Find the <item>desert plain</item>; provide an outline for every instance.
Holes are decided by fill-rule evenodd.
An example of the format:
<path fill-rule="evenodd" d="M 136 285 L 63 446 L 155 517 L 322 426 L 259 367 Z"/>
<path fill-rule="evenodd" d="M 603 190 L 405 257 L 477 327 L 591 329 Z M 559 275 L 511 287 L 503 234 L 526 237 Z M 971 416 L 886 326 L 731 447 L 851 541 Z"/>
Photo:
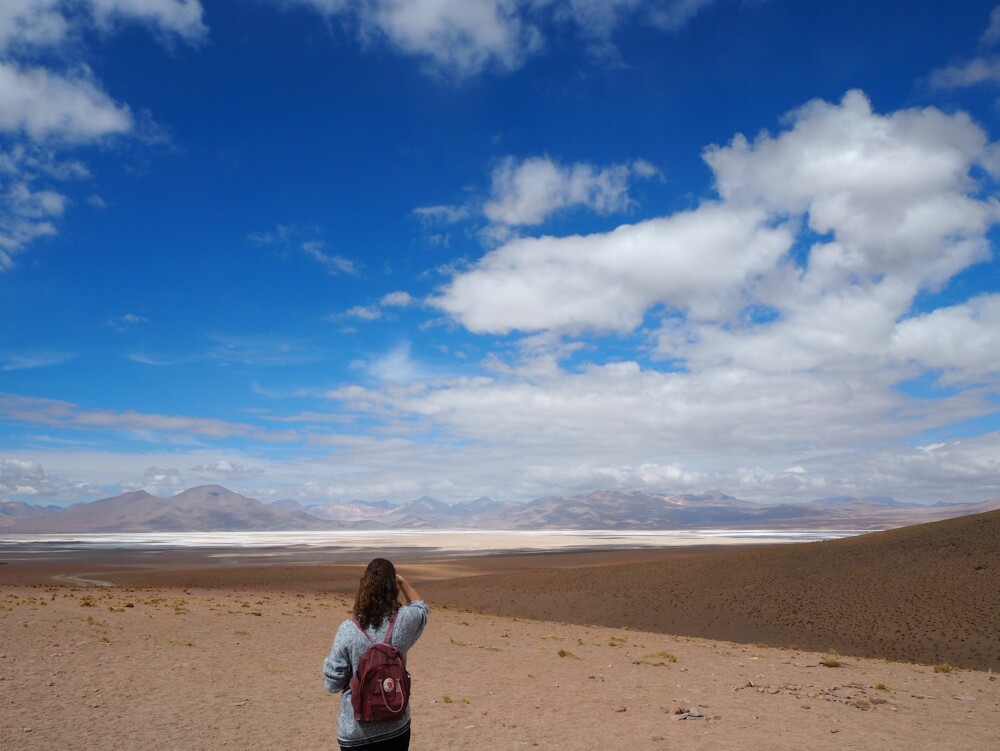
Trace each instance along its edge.
<path fill-rule="evenodd" d="M 997 749 L 1000 743 L 1000 511 L 827 542 L 728 548 L 675 548 L 444 557 L 396 555 L 396 564 L 431 605 L 431 621 L 408 659 L 413 677 L 413 749 Z M 353 561 L 258 559 L 208 550 L 130 554 L 115 551 L 69 552 L 46 557 L 0 557 L 0 749 L 335 749 L 337 702 L 322 686 L 321 666 L 339 622 L 347 615 L 368 551 Z"/>

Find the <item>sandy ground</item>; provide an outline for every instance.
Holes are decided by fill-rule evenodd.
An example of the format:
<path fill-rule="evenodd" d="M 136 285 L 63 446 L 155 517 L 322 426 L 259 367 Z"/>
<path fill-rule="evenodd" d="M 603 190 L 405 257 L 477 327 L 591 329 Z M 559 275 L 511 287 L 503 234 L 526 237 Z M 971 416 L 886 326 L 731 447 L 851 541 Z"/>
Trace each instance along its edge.
<path fill-rule="evenodd" d="M 992 673 L 841 657 L 839 667 L 824 667 L 835 655 L 655 634 L 636 630 L 518 619 L 432 603 L 431 623 L 409 658 L 414 677 L 412 749 L 666 749 L 1000 749 L 1000 683 Z M 0 749 L 335 749 L 337 697 L 322 690 L 321 664 L 350 600 L 332 589 L 349 589 L 357 571 L 300 567 L 293 576 L 262 572 L 241 583 L 235 571 L 216 579 L 181 573 L 149 586 L 132 586 L 112 570 L 44 570 L 44 583 L 0 583 Z M 439 568 L 429 564 L 400 568 L 419 586 L 475 573 L 466 563 Z"/>

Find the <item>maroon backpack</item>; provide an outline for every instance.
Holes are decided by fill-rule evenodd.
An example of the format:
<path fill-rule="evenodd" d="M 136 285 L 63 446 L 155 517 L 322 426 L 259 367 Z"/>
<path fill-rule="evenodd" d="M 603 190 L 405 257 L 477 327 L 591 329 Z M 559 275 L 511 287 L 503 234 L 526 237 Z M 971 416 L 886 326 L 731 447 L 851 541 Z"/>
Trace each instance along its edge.
<path fill-rule="evenodd" d="M 350 679 L 350 684 L 355 720 L 361 722 L 384 722 L 398 719 L 403 716 L 410 694 L 410 677 L 406 670 L 405 659 L 400 649 L 390 643 L 398 613 L 397 609 L 392 615 L 384 641 L 376 642 L 367 633 L 356 617 L 353 622 L 372 644 L 360 657 L 357 669 Z"/>

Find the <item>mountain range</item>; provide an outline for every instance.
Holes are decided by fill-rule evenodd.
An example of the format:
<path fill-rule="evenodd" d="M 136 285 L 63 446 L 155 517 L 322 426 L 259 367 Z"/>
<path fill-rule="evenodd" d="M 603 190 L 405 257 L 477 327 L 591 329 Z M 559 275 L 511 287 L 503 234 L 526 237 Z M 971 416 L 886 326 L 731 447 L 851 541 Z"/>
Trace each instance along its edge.
<path fill-rule="evenodd" d="M 867 530 L 886 529 L 1000 509 L 1000 498 L 977 503 L 922 505 L 902 503 L 890 498 L 835 497 L 799 503 L 765 504 L 742 500 L 718 492 L 678 495 L 600 491 L 579 495 L 543 497 L 526 503 L 479 498 L 449 505 L 426 496 L 400 505 L 384 501 L 355 501 L 305 505 L 291 498 L 265 504 L 216 485 L 193 487 L 167 499 L 139 491 L 65 508 L 0 501 L 0 530 L 9 533 L 90 533 L 313 530 L 362 529 L 496 529 L 519 530 L 554 529 L 660 530 L 731 529 L 794 529 Z"/>

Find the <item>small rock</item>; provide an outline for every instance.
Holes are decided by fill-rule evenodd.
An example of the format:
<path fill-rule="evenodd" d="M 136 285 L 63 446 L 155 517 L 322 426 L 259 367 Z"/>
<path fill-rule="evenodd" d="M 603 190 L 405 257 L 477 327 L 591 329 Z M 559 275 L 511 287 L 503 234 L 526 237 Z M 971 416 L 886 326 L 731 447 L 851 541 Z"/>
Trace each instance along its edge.
<path fill-rule="evenodd" d="M 688 711 L 688 716 L 692 717 L 699 718 L 703 716 L 700 711 L 698 707 L 693 707 Z"/>
<path fill-rule="evenodd" d="M 664 737 L 659 735 L 653 734 L 648 735 L 648 740 L 656 742 L 664 740 Z"/>
<path fill-rule="evenodd" d="M 960 701 L 967 702 L 976 702 L 976 697 L 968 695 L 954 695 L 953 698 Z"/>
<path fill-rule="evenodd" d="M 803 704 L 802 703 L 801 708 L 806 709 L 811 709 L 811 706 L 808 704 Z"/>
<path fill-rule="evenodd" d="M 829 731 L 833 734 L 835 734 L 839 732 L 839 729 L 835 728 L 834 728 Z"/>
<path fill-rule="evenodd" d="M 866 700 L 862 699 L 855 699 L 852 703 L 854 707 L 866 711 L 871 708 L 872 705 Z"/>
<path fill-rule="evenodd" d="M 627 711 L 627 707 L 622 706 L 615 708 L 615 712 L 619 713 L 623 713 Z"/>

